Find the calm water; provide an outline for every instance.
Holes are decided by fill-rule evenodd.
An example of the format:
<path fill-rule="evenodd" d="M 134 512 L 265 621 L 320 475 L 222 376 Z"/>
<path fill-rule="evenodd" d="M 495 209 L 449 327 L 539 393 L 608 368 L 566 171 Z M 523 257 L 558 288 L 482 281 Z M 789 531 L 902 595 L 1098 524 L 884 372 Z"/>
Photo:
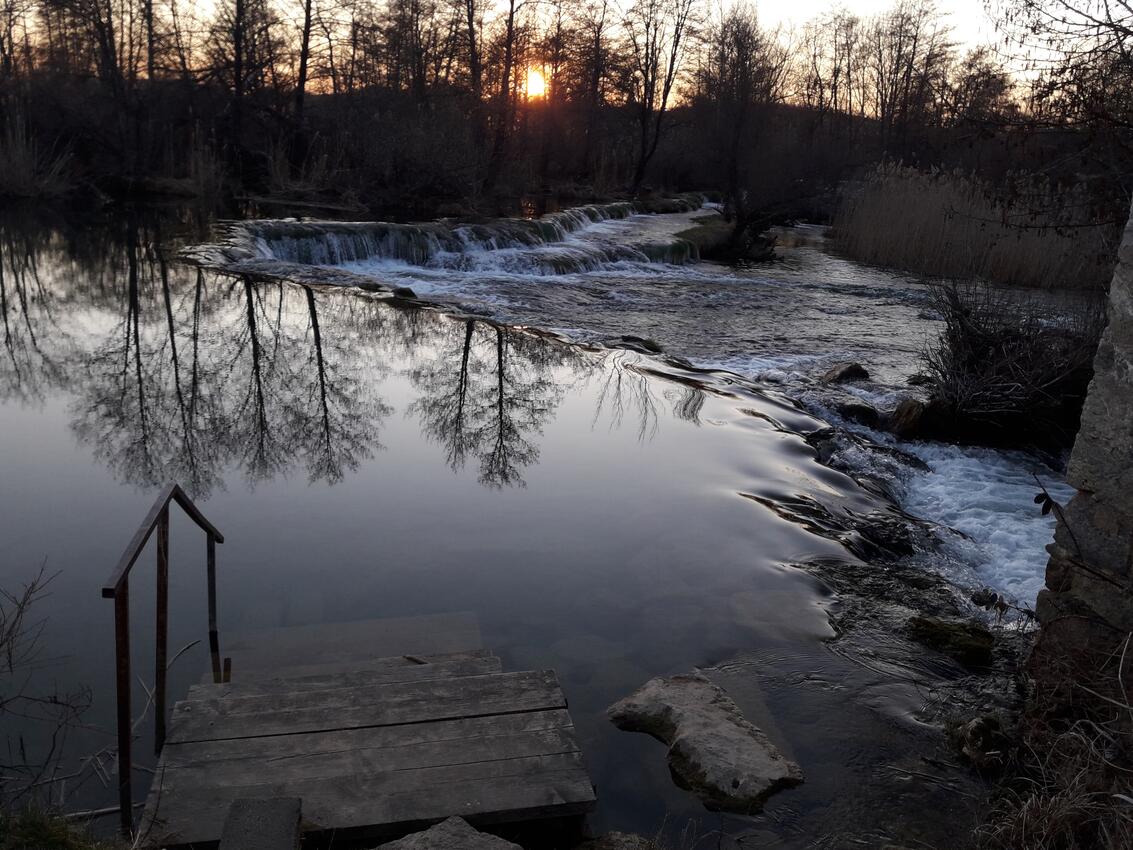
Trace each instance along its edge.
<path fill-rule="evenodd" d="M 467 610 L 478 614 L 486 642 L 510 669 L 554 667 L 567 693 L 601 801 L 593 822 L 598 829 L 679 830 L 692 818 L 703 835 L 723 828 L 739 845 L 834 846 L 848 833 L 870 840 L 899 835 L 938 840 L 970 815 L 971 800 L 893 776 L 936 746 L 932 732 L 914 719 L 927 697 L 916 681 L 853 662 L 828 650 L 827 591 L 795 564 L 812 558 L 851 558 L 837 539 L 813 533 L 774 508 L 805 496 L 842 517 L 892 510 L 841 473 L 818 464 L 800 434 L 823 424 L 784 399 L 725 374 L 681 369 L 629 352 L 571 346 L 554 338 L 434 311 L 396 309 L 364 291 L 205 271 L 177 262 L 170 246 L 198 239 L 177 222 L 123 219 L 71 230 L 6 224 L 1 235 L 4 351 L 0 352 L 0 586 L 12 588 L 43 566 L 56 577 L 36 613 L 46 619 L 32 686 L 92 689 L 86 728 L 71 733 L 65 767 L 109 744 L 113 713 L 111 605 L 98 591 L 163 481 L 181 481 L 228 539 L 218 552 L 222 644 L 228 630 Z M 751 819 L 710 816 L 671 783 L 659 743 L 613 729 L 604 708 L 653 676 L 715 664 L 714 674 L 807 774 L 804 786 L 773 798 L 764 816 Z M 196 530 L 175 516 L 172 534 L 172 651 L 205 637 L 204 543 Z M 134 581 L 135 670 L 148 673 L 152 600 L 147 554 Z M 207 665 L 199 644 L 177 660 L 171 691 L 179 696 Z M 112 793 L 90 776 L 67 786 L 69 806 L 106 804 Z M 3 718 L 5 738 L 42 732 L 30 723 Z M 619 332 L 645 330 L 629 308 Z"/>

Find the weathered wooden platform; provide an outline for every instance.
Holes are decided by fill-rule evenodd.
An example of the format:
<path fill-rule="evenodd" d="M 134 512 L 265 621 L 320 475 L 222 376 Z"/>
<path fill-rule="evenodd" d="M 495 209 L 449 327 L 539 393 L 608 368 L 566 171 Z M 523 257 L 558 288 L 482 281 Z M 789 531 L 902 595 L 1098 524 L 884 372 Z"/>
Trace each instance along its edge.
<path fill-rule="evenodd" d="M 151 844 L 210 845 L 218 841 L 229 806 L 236 798 L 301 797 L 304 828 L 345 839 L 396 836 L 458 814 L 478 825 L 584 814 L 596 801 L 563 694 L 553 671 L 503 672 L 499 659 L 479 647 L 479 629 L 468 614 L 275 630 L 238 637 L 227 644 L 232 658 L 231 683 L 199 683 L 173 710 L 166 741 L 141 826 Z"/>

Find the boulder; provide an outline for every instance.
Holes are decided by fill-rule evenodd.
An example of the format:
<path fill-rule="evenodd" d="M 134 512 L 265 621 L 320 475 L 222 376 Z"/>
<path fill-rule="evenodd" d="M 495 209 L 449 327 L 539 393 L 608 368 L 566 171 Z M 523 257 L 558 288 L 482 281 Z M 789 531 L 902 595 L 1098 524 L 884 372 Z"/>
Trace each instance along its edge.
<path fill-rule="evenodd" d="M 696 794 L 708 809 L 748 813 L 761 810 L 763 801 L 775 791 L 799 784 L 803 778 L 800 767 L 783 756 L 762 731 L 744 717 L 734 702 L 723 690 L 698 672 L 650 680 L 633 694 L 610 707 L 607 715 L 620 729 L 647 733 L 669 745 L 668 764 L 678 784 Z"/>
<path fill-rule="evenodd" d="M 414 290 L 408 287 L 398 286 L 393 289 L 393 294 L 398 297 L 410 299 L 416 299 L 417 296 Z"/>
<path fill-rule="evenodd" d="M 890 431 L 900 437 L 909 438 L 917 435 L 921 430 L 921 426 L 927 406 L 925 402 L 918 399 L 906 398 L 901 401 L 893 412 L 889 415 L 887 425 Z"/>
<path fill-rule="evenodd" d="M 823 375 L 821 380 L 825 383 L 839 383 L 869 379 L 869 373 L 861 364 L 854 362 L 836 364 Z"/>
<path fill-rule="evenodd" d="M 454 816 L 422 832 L 416 833 L 396 841 L 380 845 L 381 850 L 522 850 L 520 846 L 495 836 L 479 832 L 461 818 Z"/>
<path fill-rule="evenodd" d="M 881 415 L 875 408 L 864 402 L 853 400 L 836 404 L 836 411 L 845 419 L 872 428 L 878 427 L 881 422 Z"/>

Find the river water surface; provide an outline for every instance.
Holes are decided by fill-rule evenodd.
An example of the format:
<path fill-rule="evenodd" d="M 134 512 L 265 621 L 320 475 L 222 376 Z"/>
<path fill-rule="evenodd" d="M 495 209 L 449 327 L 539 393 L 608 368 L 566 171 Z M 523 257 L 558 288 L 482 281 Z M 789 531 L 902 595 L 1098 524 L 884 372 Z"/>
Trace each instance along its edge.
<path fill-rule="evenodd" d="M 741 270 L 687 262 L 671 238 L 689 216 L 619 217 L 593 213 L 531 237 L 521 226 L 411 234 L 338 233 L 333 226 L 229 225 L 224 243 L 187 252 L 207 269 L 179 260 L 176 249 L 206 236 L 168 217 L 122 217 L 71 229 L 7 223 L 0 248 L 4 346 L 0 362 L 0 586 L 13 587 L 43 566 L 57 577 L 36 612 L 45 619 L 31 689 L 91 690 L 92 708 L 67 742 L 67 768 L 111 742 L 113 662 L 111 608 L 98 591 L 163 481 L 180 481 L 227 536 L 218 558 L 222 631 L 243 629 L 470 610 L 508 669 L 555 668 L 566 691 L 600 799 L 594 828 L 679 832 L 690 827 L 713 846 L 720 830 L 737 846 L 832 847 L 923 839 L 938 844 L 973 816 L 974 790 L 956 791 L 958 779 L 917 781 L 938 743 L 919 713 L 933 697 L 920 680 L 828 650 L 830 591 L 799 564 L 854 561 L 860 519 L 899 517 L 894 505 L 818 460 L 802 435 L 823 428 L 824 396 L 813 375 L 840 358 L 860 359 L 878 380 L 858 391 L 880 401 L 908 376 L 935 321 L 920 286 L 837 258 L 809 237 L 770 265 Z M 613 729 L 604 708 L 651 677 L 705 666 L 804 771 L 807 782 L 772 799 L 758 818 L 710 816 L 671 783 L 657 742 Z M 923 552 L 924 568 L 946 570 L 962 585 L 991 584 L 1028 600 L 1038 585 L 1048 524 L 1032 508 L 1034 458 L 935 446 L 908 446 L 934 470 L 885 469 L 906 509 L 951 527 Z M 172 533 L 173 650 L 204 637 L 203 539 L 175 517 Z M 135 670 L 148 671 L 152 579 L 140 565 L 133 591 Z M 701 368 L 592 344 L 625 334 L 649 337 Z M 407 309 L 350 283 L 403 285 L 451 310 Z M 89 771 L 66 787 L 68 806 L 105 804 L 114 793 Z M 178 696 L 207 664 L 199 644 L 177 659 L 171 691 Z M 3 737 L 35 739 L 36 724 L 8 717 Z M 826 517 L 821 525 L 800 519 L 799 504 Z M 934 661 L 935 677 L 962 674 Z"/>

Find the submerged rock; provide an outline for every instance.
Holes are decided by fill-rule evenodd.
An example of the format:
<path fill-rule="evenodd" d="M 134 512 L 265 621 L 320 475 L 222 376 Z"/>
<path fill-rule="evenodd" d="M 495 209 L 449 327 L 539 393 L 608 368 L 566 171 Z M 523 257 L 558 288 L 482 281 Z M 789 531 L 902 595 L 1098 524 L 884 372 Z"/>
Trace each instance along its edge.
<path fill-rule="evenodd" d="M 831 368 L 823 375 L 821 380 L 825 383 L 839 383 L 869 379 L 869 373 L 861 364 L 854 362 L 838 363 Z"/>
<path fill-rule="evenodd" d="M 997 769 L 1003 766 L 1013 748 L 1012 738 L 1005 732 L 1001 719 L 995 715 L 984 715 L 972 719 L 953 728 L 950 732 L 955 742 L 964 756 L 976 767 L 984 770 Z"/>
<path fill-rule="evenodd" d="M 804 779 L 800 767 L 783 756 L 762 731 L 744 717 L 734 702 L 723 690 L 698 672 L 650 680 L 633 694 L 609 707 L 608 716 L 620 729 L 647 733 L 669 745 L 668 765 L 678 784 L 696 794 L 708 809 L 741 812 L 759 811 L 765 799 L 775 791 L 799 784 Z"/>
<path fill-rule="evenodd" d="M 520 846 L 503 839 L 477 831 L 461 818 L 453 816 L 423 832 L 416 833 L 396 841 L 380 845 L 380 850 L 521 850 Z"/>
<path fill-rule="evenodd" d="M 662 346 L 654 340 L 632 335 L 624 335 L 620 337 L 620 347 L 625 347 L 643 353 L 650 353 L 655 354 L 663 352 Z"/>
<path fill-rule="evenodd" d="M 574 850 L 658 850 L 658 846 L 655 841 L 636 834 L 617 832 L 611 832 L 592 840 L 585 842 Z"/>
<path fill-rule="evenodd" d="M 959 621 L 949 621 L 933 617 L 913 616 L 906 622 L 906 630 L 912 639 L 932 649 L 945 653 L 965 665 L 985 667 L 992 663 L 992 652 L 995 641 L 994 636 L 984 627 L 975 623 Z"/>

